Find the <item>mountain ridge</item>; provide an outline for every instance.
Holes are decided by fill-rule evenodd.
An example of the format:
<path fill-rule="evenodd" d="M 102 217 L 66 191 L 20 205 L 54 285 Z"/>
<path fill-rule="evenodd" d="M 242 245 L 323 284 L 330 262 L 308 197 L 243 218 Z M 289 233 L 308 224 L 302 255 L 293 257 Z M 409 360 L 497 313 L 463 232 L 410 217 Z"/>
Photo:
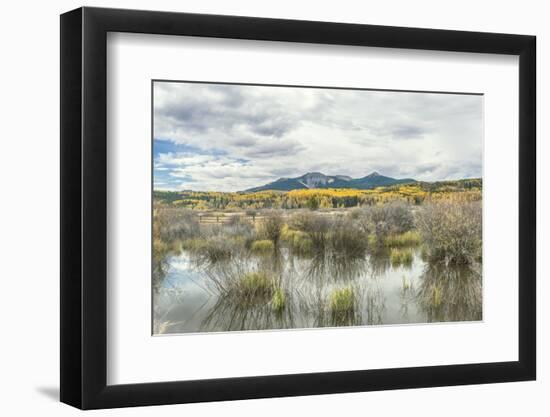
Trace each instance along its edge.
<path fill-rule="evenodd" d="M 375 171 L 365 176 L 358 178 L 354 178 L 344 175 L 326 175 L 320 172 L 309 172 L 301 176 L 292 178 L 286 177 L 282 177 L 270 183 L 260 186 L 247 189 L 245 192 L 253 192 L 271 190 L 289 191 L 299 189 L 324 188 L 341 188 L 370 189 L 382 186 L 388 186 L 397 184 L 416 183 L 417 181 L 411 178 L 398 179 L 382 175 Z"/>

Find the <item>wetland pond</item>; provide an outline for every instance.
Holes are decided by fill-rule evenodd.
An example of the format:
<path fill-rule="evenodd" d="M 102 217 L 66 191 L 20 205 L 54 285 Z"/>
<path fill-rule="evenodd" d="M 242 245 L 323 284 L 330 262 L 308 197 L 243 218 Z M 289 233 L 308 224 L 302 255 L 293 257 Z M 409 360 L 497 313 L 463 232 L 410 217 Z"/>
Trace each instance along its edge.
<path fill-rule="evenodd" d="M 389 250 L 383 249 L 353 259 L 334 256 L 300 256 L 285 248 L 265 254 L 248 254 L 212 262 L 198 257 L 191 251 L 181 250 L 167 257 L 162 275 L 155 280 L 153 287 L 153 334 L 167 334 L 255 330 L 380 325 L 458 321 L 477 321 L 482 319 L 482 285 L 480 264 L 460 265 L 427 262 L 420 248 L 410 249 L 411 256 L 404 261 L 391 259 Z M 236 276 L 247 275 L 250 284 L 254 284 L 254 293 L 246 293 L 246 286 L 230 291 L 224 291 L 224 286 Z"/>

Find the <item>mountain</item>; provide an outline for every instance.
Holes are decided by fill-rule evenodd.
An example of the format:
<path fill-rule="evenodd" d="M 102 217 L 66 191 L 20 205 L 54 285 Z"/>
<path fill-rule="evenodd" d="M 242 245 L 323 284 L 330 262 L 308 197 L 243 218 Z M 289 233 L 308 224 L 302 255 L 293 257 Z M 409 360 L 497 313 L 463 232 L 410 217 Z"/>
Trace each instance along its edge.
<path fill-rule="evenodd" d="M 245 190 L 248 192 L 252 192 L 268 190 L 276 190 L 287 191 L 299 189 L 322 188 L 343 188 L 370 189 L 382 186 L 388 186 L 397 184 L 412 183 L 417 182 L 413 179 L 408 178 L 404 179 L 397 179 L 385 176 L 375 172 L 361 178 L 354 179 L 348 176 L 340 175 L 331 176 L 323 174 L 319 172 L 310 172 L 299 177 L 293 178 L 281 178 L 265 185 Z"/>
<path fill-rule="evenodd" d="M 380 174 L 376 172 L 374 172 L 364 177 L 351 180 L 350 183 L 352 184 L 351 188 L 364 189 L 368 189 L 375 188 L 381 186 L 389 186 L 397 184 L 412 183 L 416 182 L 416 180 L 409 178 L 401 179 L 397 179 L 385 176 Z"/>

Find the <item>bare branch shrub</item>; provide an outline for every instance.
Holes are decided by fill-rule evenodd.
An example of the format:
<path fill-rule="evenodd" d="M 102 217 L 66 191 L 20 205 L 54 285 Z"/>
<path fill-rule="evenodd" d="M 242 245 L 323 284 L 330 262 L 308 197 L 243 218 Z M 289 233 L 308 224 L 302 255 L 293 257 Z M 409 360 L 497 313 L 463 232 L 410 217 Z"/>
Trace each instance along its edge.
<path fill-rule="evenodd" d="M 281 237 L 283 227 L 284 223 L 281 213 L 276 211 L 272 211 L 265 214 L 260 227 L 261 232 L 265 237 L 267 239 L 272 241 L 275 246 L 277 246 Z"/>
<path fill-rule="evenodd" d="M 180 209 L 165 208 L 157 210 L 157 218 L 160 225 L 159 236 L 163 242 L 172 242 L 176 240 L 182 240 L 197 237 L 200 232 L 200 228 L 197 215 L 192 210 Z"/>
<path fill-rule="evenodd" d="M 482 233 L 482 209 L 481 202 L 463 202 L 447 200 L 425 205 L 418 214 L 418 227 L 427 246 L 429 260 L 445 261 L 451 263 L 471 263 L 481 255 Z"/>
<path fill-rule="evenodd" d="M 329 237 L 330 243 L 330 247 L 333 253 L 338 256 L 354 258 L 359 258 L 364 256 L 368 247 L 368 239 L 366 234 L 359 228 L 357 226 L 356 222 L 350 217 L 343 218 L 337 218 L 332 222 Z"/>
<path fill-rule="evenodd" d="M 314 252 L 319 254 L 324 253 L 327 243 L 327 237 L 331 227 L 331 221 L 324 216 L 311 212 L 304 212 L 306 211 L 295 214 L 290 220 L 290 224 L 292 228 L 303 232 L 307 235 L 311 242 Z"/>
<path fill-rule="evenodd" d="M 415 225 L 414 217 L 410 205 L 400 202 L 395 202 L 377 206 L 364 208 L 361 213 L 353 213 L 356 218 L 359 226 L 365 233 L 376 236 L 376 240 L 379 244 L 383 243 L 385 238 L 390 235 L 402 234 L 413 229 Z"/>

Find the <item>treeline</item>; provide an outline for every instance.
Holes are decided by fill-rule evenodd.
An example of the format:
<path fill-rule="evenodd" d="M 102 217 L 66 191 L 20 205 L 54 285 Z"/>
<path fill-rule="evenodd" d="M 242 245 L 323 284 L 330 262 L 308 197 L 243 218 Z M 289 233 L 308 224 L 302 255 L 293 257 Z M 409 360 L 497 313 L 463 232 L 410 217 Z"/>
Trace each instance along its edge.
<path fill-rule="evenodd" d="M 371 206 L 393 201 L 402 201 L 410 204 L 421 205 L 425 200 L 457 199 L 468 201 L 474 201 L 481 200 L 482 184 L 482 179 L 465 179 L 467 180 L 437 182 L 433 183 L 421 182 L 412 184 L 384 187 L 368 190 L 346 189 L 312 189 L 285 191 L 264 191 L 248 193 L 240 192 L 207 192 L 185 191 L 178 192 L 168 191 L 154 191 L 154 200 L 156 204 L 200 210 L 298 209 L 302 208 L 317 209 L 329 209 Z"/>

